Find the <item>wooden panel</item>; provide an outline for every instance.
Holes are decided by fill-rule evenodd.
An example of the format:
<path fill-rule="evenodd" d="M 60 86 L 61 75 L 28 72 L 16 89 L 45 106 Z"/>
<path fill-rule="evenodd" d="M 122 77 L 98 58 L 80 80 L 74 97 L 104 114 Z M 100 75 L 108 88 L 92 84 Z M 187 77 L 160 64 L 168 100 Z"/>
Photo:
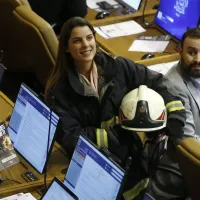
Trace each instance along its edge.
<path fill-rule="evenodd" d="M 4 120 L 11 114 L 13 107 L 14 104 L 0 91 L 0 122 L 2 121 L 6 121 Z"/>

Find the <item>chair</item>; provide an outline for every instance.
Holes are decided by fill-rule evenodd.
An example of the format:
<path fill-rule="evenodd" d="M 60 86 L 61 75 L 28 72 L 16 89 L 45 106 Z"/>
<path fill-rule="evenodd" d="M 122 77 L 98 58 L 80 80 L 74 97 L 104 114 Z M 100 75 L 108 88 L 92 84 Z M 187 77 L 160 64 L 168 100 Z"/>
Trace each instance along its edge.
<path fill-rule="evenodd" d="M 189 138 L 184 140 L 177 146 L 177 156 L 179 163 L 180 168 L 183 178 L 186 187 L 187 187 L 189 194 L 189 195 L 192 199 L 193 200 L 199 200 L 200 198 L 200 142 L 193 138 Z"/>
<path fill-rule="evenodd" d="M 12 15 L 11 15 L 14 9 L 18 6 L 22 5 L 26 5 L 28 9 L 30 6 L 27 0 L 0 0 L 0 32 L 0 49 L 3 49 L 5 38 L 7 34 L 9 27 L 9 22 Z"/>
<path fill-rule="evenodd" d="M 3 62 L 8 69 L 8 70 L 18 72 L 22 71 L 34 73 L 41 84 L 45 86 L 50 74 L 55 65 L 56 55 L 57 57 L 58 42 L 57 38 L 51 26 L 45 21 L 35 13 L 26 5 L 21 5 L 15 6 L 12 13 L 10 13 L 11 5 L 10 6 L 8 15 L 10 20 L 6 20 L 6 26 L 8 26 L 4 35 L 4 40 L 3 47 L 0 46 L 4 51 L 4 55 Z M 0 23 L 2 21 L 0 18 Z M 12 0 L 5 0 L 10 1 Z"/>

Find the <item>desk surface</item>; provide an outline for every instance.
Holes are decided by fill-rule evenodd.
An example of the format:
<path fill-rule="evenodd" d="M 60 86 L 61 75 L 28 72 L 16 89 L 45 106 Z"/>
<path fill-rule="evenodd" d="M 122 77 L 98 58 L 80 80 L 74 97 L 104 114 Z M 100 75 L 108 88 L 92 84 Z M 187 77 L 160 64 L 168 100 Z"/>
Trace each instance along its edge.
<path fill-rule="evenodd" d="M 44 176 L 35 171 L 19 154 L 18 156 L 20 160 L 20 163 L 16 164 L 5 170 L 0 171 L 0 175 L 2 176 L 3 180 L 9 179 L 13 180 L 17 180 L 23 184 L 19 184 L 9 180 L 2 183 L 1 182 L 0 189 L 0 198 L 7 196 L 10 194 L 16 193 L 24 191 L 30 191 L 30 189 L 35 189 L 40 186 L 40 187 L 44 185 Z M 64 151 L 56 142 L 55 144 L 51 154 L 47 169 L 47 183 L 51 183 L 49 182 L 56 176 L 62 180 L 64 179 L 64 174 L 61 173 L 61 169 L 62 170 L 69 166 L 68 165 L 69 161 L 66 156 Z M 7 116 L 11 114 L 14 105 L 12 101 L 10 101 L 1 91 L 0 93 L 0 121 L 1 121 L 5 120 Z M 27 172 L 25 171 L 30 171 L 34 173 L 39 179 L 38 181 L 31 182 L 27 182 L 27 181 L 23 176 L 24 172 Z"/>
<path fill-rule="evenodd" d="M 95 20 L 95 17 L 97 13 L 95 10 L 88 8 L 88 13 L 85 17 L 85 19 L 89 20 L 89 21 L 91 20 Z M 160 0 L 150 0 L 152 1 L 147 1 L 147 2 L 145 10 L 151 10 L 153 6 L 159 4 Z M 128 15 L 124 15 L 120 10 L 121 9 L 117 10 L 116 11 L 111 13 L 111 17 L 114 16 L 120 16 L 118 15 L 125 16 L 129 16 L 129 13 Z M 139 11 L 140 12 L 142 11 L 144 7 L 144 3 L 146 2 L 142 1 Z"/>
<path fill-rule="evenodd" d="M 130 59 L 136 62 L 140 63 L 144 63 L 148 62 L 145 60 L 141 60 L 142 55 L 146 53 L 144 52 L 138 52 L 128 51 L 129 48 L 138 35 L 148 35 L 152 36 L 157 35 L 161 35 L 168 34 L 158 29 L 154 27 L 155 28 L 145 28 L 146 30 L 147 31 L 139 34 L 130 35 L 121 37 L 117 37 L 109 39 L 106 39 L 97 34 L 97 40 L 100 45 L 104 50 L 113 55 L 118 56 L 122 56 Z M 105 25 L 127 21 L 133 20 L 138 21 L 141 17 L 142 12 L 137 12 L 137 13 L 127 16 L 112 17 L 108 18 L 101 22 L 96 20 L 90 22 L 95 26 L 100 26 Z M 178 54 L 176 50 L 177 42 L 177 41 L 171 39 L 167 47 L 164 52 L 160 53 L 155 53 L 155 58 L 150 59 L 148 60 L 155 61 L 160 57 L 164 57 L 164 56 L 168 57 L 170 55 L 177 55 Z M 153 21 L 156 11 L 154 10 L 148 10 L 145 15 L 147 20 L 149 21 Z M 156 63 L 152 63 L 150 64 L 154 64 Z"/>

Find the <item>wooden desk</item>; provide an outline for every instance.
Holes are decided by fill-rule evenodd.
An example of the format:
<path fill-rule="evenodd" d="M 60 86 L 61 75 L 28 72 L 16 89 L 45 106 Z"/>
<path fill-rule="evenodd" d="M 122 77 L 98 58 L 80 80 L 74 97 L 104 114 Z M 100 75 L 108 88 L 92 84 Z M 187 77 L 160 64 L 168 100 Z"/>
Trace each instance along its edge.
<path fill-rule="evenodd" d="M 95 17 L 97 13 L 94 9 L 88 8 L 88 12 L 86 16 L 85 15 L 85 19 L 90 20 L 88 21 L 95 20 Z M 151 10 L 154 5 L 159 4 L 160 0 L 151 0 L 147 1 L 147 2 L 145 10 L 148 11 L 146 10 Z M 116 11 L 111 13 L 111 17 L 114 16 L 128 16 L 133 14 L 129 14 L 125 15 L 119 10 L 121 9 L 116 10 Z M 142 12 L 142 11 L 144 7 L 144 1 L 142 1 L 140 8 L 138 12 Z M 156 10 L 155 11 L 156 13 Z"/>
<path fill-rule="evenodd" d="M 138 34 L 120 37 L 110 38 L 112 39 L 106 39 L 97 34 L 97 40 L 101 47 L 106 51 L 112 55 L 118 56 L 122 56 L 130 59 L 136 62 L 145 64 L 149 62 L 146 60 L 141 60 L 141 58 L 144 53 L 145 52 L 138 52 L 128 51 L 129 48 L 138 35 L 159 35 L 168 34 L 158 29 L 154 27 L 155 28 L 144 28 L 148 31 Z M 111 24 L 116 23 L 133 20 L 137 21 L 142 18 L 141 17 L 142 13 L 141 12 L 137 12 L 137 13 L 127 16 L 122 16 L 106 18 L 104 21 L 100 21 L 96 20 L 92 21 L 91 22 L 93 26 L 99 26 Z M 161 58 L 167 58 L 175 55 L 176 58 L 178 55 L 177 51 L 175 50 L 177 45 L 177 41 L 171 39 L 165 51 L 161 53 L 155 53 L 155 58 L 150 59 L 153 65 L 154 64 L 158 61 L 156 60 Z M 150 10 L 145 13 L 145 18 L 149 21 L 153 21 L 156 11 L 154 10 Z"/>
<path fill-rule="evenodd" d="M 22 183 L 23 184 L 19 184 L 9 180 L 4 182 L 0 184 L 0 198 L 1 198 L 8 195 L 20 192 L 29 192 L 34 190 L 44 185 L 44 175 L 42 175 L 37 172 L 19 155 L 18 156 L 21 162 L 12 166 L 6 170 L 0 171 L 0 174 L 3 179 L 3 180 L 10 179 L 18 181 Z M 68 166 L 69 161 L 65 154 L 64 150 L 63 150 L 59 144 L 55 143 L 54 147 L 51 154 L 47 169 L 47 183 L 51 183 L 50 182 L 56 175 L 59 179 L 63 180 L 65 175 L 61 173 L 61 170 L 67 168 Z M 1 121 L 5 120 L 7 116 L 11 114 L 14 105 L 1 91 L 0 93 L 0 121 Z M 34 173 L 39 179 L 38 181 L 31 182 L 27 182 L 22 176 L 26 171 L 30 171 Z"/>

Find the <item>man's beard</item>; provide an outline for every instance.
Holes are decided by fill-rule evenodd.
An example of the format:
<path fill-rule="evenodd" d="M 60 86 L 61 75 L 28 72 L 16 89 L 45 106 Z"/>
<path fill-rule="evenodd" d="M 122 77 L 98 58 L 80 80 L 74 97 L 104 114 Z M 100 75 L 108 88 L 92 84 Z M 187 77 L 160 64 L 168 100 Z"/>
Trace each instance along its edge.
<path fill-rule="evenodd" d="M 195 61 L 190 64 L 191 65 L 186 65 L 183 60 L 182 58 L 181 60 L 181 67 L 186 74 L 194 78 L 200 78 L 200 70 L 195 70 L 191 69 L 195 66 L 196 66 L 200 67 L 200 62 Z"/>

